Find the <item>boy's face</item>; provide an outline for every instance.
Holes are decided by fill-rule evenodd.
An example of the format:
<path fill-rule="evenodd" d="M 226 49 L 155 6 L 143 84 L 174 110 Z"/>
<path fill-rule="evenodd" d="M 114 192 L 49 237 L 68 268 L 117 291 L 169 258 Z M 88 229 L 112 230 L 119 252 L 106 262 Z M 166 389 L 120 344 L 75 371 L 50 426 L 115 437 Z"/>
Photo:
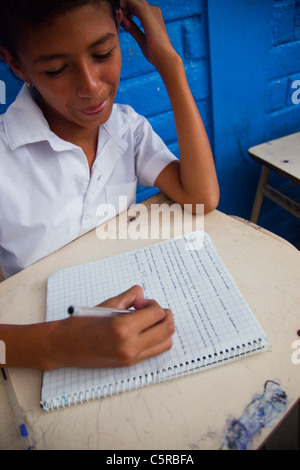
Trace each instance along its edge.
<path fill-rule="evenodd" d="M 119 85 L 122 61 L 117 28 L 109 7 L 104 1 L 97 5 L 87 5 L 79 7 L 56 18 L 48 25 L 35 31 L 30 31 L 23 40 L 19 50 L 19 56 L 22 70 L 16 70 L 22 78 L 33 83 L 43 99 L 42 106 L 51 128 L 51 121 L 64 126 L 77 126 L 85 128 L 95 128 L 107 121 L 110 116 L 117 90 Z"/>

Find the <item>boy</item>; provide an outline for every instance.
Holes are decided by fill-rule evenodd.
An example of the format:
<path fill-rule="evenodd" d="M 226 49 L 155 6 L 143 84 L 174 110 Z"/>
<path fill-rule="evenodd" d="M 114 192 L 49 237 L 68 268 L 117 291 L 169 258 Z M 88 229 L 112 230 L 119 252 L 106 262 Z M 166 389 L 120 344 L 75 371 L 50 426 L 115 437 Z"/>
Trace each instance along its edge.
<path fill-rule="evenodd" d="M 188 86 L 182 61 L 171 45 L 160 10 L 143 0 L 122 0 L 120 6 L 116 0 L 12 0 L 8 2 L 0 0 L 2 19 L 0 26 L 1 56 L 27 85 L 0 121 L 0 167 L 4 176 L 0 191 L 0 206 L 1 228 L 0 233 L 1 263 L 8 277 L 93 228 L 100 222 L 95 217 L 98 204 L 113 203 L 118 195 L 128 196 L 128 205 L 134 203 L 136 184 L 155 185 L 179 204 L 204 204 L 206 212 L 216 208 L 219 198 L 219 189 L 209 142 L 198 111 Z M 107 303 L 120 309 L 134 306 L 139 311 L 129 316 L 115 319 L 70 319 L 52 324 L 18 327 L 0 326 L 0 336 L 7 346 L 8 367 L 34 367 L 46 369 L 73 365 L 87 367 L 111 367 L 130 364 L 170 348 L 174 326 L 171 312 L 160 308 L 155 302 L 145 300 L 140 288 L 135 287 Z M 145 120 L 128 107 L 115 105 L 114 101 L 120 79 L 121 57 L 118 33 L 121 24 L 138 42 L 145 56 L 157 69 L 165 83 L 174 113 L 180 153 L 180 162 L 173 156 Z M 144 29 L 144 34 L 133 21 L 133 16 L 139 17 Z M 16 351 L 16 344 L 22 348 L 22 360 Z"/>

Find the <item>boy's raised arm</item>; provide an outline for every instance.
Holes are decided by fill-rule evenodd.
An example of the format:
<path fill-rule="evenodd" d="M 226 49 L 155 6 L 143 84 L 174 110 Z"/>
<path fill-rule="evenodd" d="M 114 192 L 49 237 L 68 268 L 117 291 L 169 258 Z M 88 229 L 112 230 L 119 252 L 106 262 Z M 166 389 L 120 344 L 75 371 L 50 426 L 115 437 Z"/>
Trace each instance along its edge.
<path fill-rule="evenodd" d="M 123 13 L 122 27 L 135 38 L 148 61 L 154 65 L 162 77 L 170 99 L 175 120 L 180 157 L 180 162 L 173 162 L 164 169 L 158 177 L 155 184 L 171 198 L 182 205 L 187 204 L 193 204 L 193 212 L 196 212 L 196 204 L 204 204 L 205 213 L 217 208 L 219 200 L 219 187 L 213 158 L 209 141 L 202 120 L 188 84 L 183 63 L 180 57 L 174 49 L 168 35 L 161 11 L 158 7 L 151 6 L 144 0 L 122 0 L 121 5 Z M 134 15 L 140 19 L 144 29 L 143 33 L 132 19 Z"/>

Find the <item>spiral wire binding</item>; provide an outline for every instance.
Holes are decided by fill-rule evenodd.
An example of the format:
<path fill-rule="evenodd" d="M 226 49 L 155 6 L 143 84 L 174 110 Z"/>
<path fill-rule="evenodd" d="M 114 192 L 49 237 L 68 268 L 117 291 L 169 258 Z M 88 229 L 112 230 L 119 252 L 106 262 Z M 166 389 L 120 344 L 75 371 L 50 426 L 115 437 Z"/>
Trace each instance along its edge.
<path fill-rule="evenodd" d="M 267 346 L 263 338 L 259 338 L 258 340 L 254 340 L 253 343 L 249 342 L 205 356 L 177 365 L 139 376 L 113 383 L 106 384 L 92 389 L 70 395 L 65 397 L 42 401 L 41 404 L 45 411 L 52 411 L 56 409 L 69 407 L 73 405 L 81 404 L 92 400 L 105 398 L 109 396 L 116 395 L 128 391 L 140 388 L 149 385 L 179 378 L 219 366 L 223 364 L 237 360 L 243 356 L 247 357 L 263 351 Z"/>

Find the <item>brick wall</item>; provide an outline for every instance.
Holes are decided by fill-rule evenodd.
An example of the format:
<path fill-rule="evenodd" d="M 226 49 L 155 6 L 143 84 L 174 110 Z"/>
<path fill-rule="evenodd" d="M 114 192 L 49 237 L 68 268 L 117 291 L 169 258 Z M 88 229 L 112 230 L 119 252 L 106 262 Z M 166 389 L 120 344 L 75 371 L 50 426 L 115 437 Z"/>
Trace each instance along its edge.
<path fill-rule="evenodd" d="M 272 38 L 272 46 L 269 53 L 269 60 L 268 64 L 269 80 L 267 94 L 266 117 L 266 140 L 276 138 L 300 130 L 299 115 L 300 104 L 293 103 L 292 98 L 300 97 L 298 90 L 299 86 L 297 82 L 300 78 L 300 0 L 275 0 L 273 6 L 271 30 Z"/>

